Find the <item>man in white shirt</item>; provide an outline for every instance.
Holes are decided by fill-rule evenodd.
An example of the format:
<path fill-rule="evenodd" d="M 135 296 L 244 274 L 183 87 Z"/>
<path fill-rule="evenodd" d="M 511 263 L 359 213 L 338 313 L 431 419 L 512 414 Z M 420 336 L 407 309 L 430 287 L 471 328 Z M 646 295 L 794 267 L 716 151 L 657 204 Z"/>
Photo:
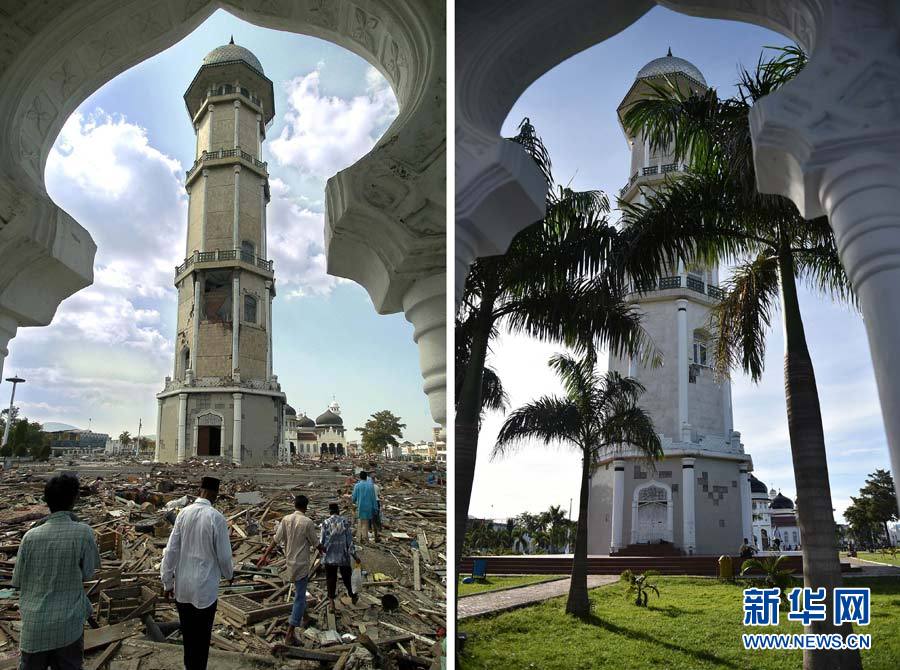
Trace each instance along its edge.
<path fill-rule="evenodd" d="M 186 670 L 206 670 L 213 623 L 217 605 L 219 579 L 233 579 L 232 551 L 227 522 L 222 514 L 213 508 L 219 489 L 219 480 L 211 477 L 203 477 L 198 498 L 182 510 L 177 517 L 166 547 L 161 565 L 161 577 L 166 598 L 174 596 L 179 615 L 184 651 L 184 663 Z"/>

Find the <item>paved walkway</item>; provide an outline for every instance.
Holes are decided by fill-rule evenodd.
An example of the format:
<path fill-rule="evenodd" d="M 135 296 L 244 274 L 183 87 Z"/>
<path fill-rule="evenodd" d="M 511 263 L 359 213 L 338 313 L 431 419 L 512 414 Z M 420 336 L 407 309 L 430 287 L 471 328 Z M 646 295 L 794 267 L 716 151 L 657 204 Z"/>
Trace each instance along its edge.
<path fill-rule="evenodd" d="M 888 564 L 882 564 L 875 562 L 866 560 L 862 560 L 851 557 L 847 559 L 853 567 L 861 568 L 861 572 L 851 573 L 844 573 L 844 578 L 874 577 L 891 576 L 900 577 L 900 567 L 893 566 Z"/>
<path fill-rule="evenodd" d="M 458 619 L 466 618 L 505 611 L 532 604 L 567 594 L 569 589 L 570 577 L 550 582 L 463 597 L 458 600 Z M 587 584 L 589 589 L 619 581 L 619 575 L 588 575 Z"/>

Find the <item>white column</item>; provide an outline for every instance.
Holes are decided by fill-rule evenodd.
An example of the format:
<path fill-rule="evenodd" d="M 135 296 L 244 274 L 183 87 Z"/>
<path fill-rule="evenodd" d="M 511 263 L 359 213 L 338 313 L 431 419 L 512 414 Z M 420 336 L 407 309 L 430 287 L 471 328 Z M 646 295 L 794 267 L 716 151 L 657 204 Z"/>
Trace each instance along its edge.
<path fill-rule="evenodd" d="M 185 258 L 191 256 L 193 252 L 190 246 L 190 234 L 187 234 L 185 240 Z M 186 186 L 185 190 L 188 196 L 189 204 L 191 197 L 191 186 Z M 190 207 L 190 203 L 188 206 Z"/>
<path fill-rule="evenodd" d="M 752 516 L 752 501 L 751 494 L 750 475 L 746 464 L 740 465 L 740 483 L 741 499 L 742 521 L 742 537 L 747 538 L 751 546 L 753 543 Z"/>
<path fill-rule="evenodd" d="M 677 326 L 678 330 L 677 339 L 678 351 L 677 355 L 678 393 L 678 423 L 676 435 L 678 440 L 684 440 L 684 428 L 688 421 L 688 344 L 687 321 L 687 309 L 688 301 L 680 298 L 676 301 L 677 311 Z"/>
<path fill-rule="evenodd" d="M 819 190 L 820 198 L 834 232 L 841 259 L 859 300 L 868 339 L 890 451 L 893 473 L 900 472 L 900 388 L 900 292 L 900 171 L 897 164 L 898 151 L 892 155 L 861 153 L 827 167 Z M 900 486 L 896 494 L 900 501 Z"/>
<path fill-rule="evenodd" d="M 232 329 L 232 376 L 236 374 L 239 368 L 239 343 L 241 295 L 240 284 L 240 275 L 236 272 L 233 278 L 232 321 L 233 326 Z"/>
<path fill-rule="evenodd" d="M 234 402 L 233 433 L 232 462 L 236 465 L 241 465 L 242 424 L 242 393 L 233 393 L 232 395 Z"/>
<path fill-rule="evenodd" d="M 267 357 L 266 380 L 268 381 L 272 379 L 273 365 L 272 334 L 272 286 L 271 282 L 265 282 L 265 294 L 264 298 L 266 322 L 267 340 Z"/>
<path fill-rule="evenodd" d="M 185 437 L 186 425 L 187 395 L 185 392 L 178 395 L 179 402 L 178 434 L 176 439 L 177 451 L 176 458 L 179 463 L 185 460 Z"/>
<path fill-rule="evenodd" d="M 614 474 L 614 479 L 611 524 L 612 528 L 610 550 L 610 554 L 624 548 L 623 537 L 624 507 L 625 467 L 625 461 L 621 460 L 613 460 Z"/>
<path fill-rule="evenodd" d="M 214 119 L 214 105 L 208 105 L 208 118 L 209 116 L 208 125 L 209 129 L 208 138 L 208 142 L 207 151 L 212 153 L 213 149 L 213 131 L 214 127 L 213 123 Z"/>
<path fill-rule="evenodd" d="M 8 356 L 8 347 L 9 341 L 15 337 L 19 323 L 11 317 L 4 315 L 0 315 L 0 378 L 1 380 L 6 357 Z"/>
<path fill-rule="evenodd" d="M 695 489 L 694 458 L 682 458 L 682 490 L 683 512 L 683 550 L 689 555 L 693 554 L 696 546 L 695 533 Z"/>
<path fill-rule="evenodd" d="M 200 319 L 201 291 L 201 281 L 199 272 L 195 271 L 193 274 L 194 286 L 194 294 L 192 340 L 190 356 L 190 367 L 193 372 L 195 378 L 198 368 L 196 364 L 199 347 Z"/>
<path fill-rule="evenodd" d="M 239 116 L 241 103 L 237 99 L 234 102 L 234 129 L 233 138 L 234 140 L 233 145 L 236 150 L 239 146 Z"/>
<path fill-rule="evenodd" d="M 262 161 L 261 146 L 262 139 L 261 132 L 262 118 L 260 114 L 257 114 L 255 118 L 256 124 L 256 156 L 258 160 Z"/>
<path fill-rule="evenodd" d="M 240 260 L 240 230 L 239 223 L 240 219 L 239 215 L 240 209 L 240 179 L 241 165 L 234 165 L 234 185 L 233 208 L 233 247 L 238 253 L 237 259 Z"/>
<path fill-rule="evenodd" d="M 727 442 L 730 433 L 733 429 L 733 414 L 732 401 L 731 382 L 730 378 L 723 379 L 723 407 L 724 435 Z"/>
<path fill-rule="evenodd" d="M 154 462 L 159 462 L 160 458 L 160 450 L 162 430 L 162 413 L 163 399 L 158 399 L 157 429 L 156 434 L 156 439 L 154 455 Z"/>
<path fill-rule="evenodd" d="M 202 253 L 206 251 L 207 225 L 209 190 L 209 182 L 208 178 L 209 174 L 207 169 L 202 169 L 203 189 L 203 196 L 201 212 L 200 231 L 200 240 L 199 249 Z"/>
<path fill-rule="evenodd" d="M 265 191 L 266 183 L 263 181 L 260 188 L 260 246 L 258 254 L 262 259 L 267 259 L 267 242 L 266 219 L 266 210 Z"/>
<path fill-rule="evenodd" d="M 424 379 L 424 390 L 429 400 L 431 413 L 434 420 L 442 426 L 446 426 L 446 274 L 440 273 L 421 279 L 410 288 L 403 299 L 403 307 L 406 319 L 414 326 L 413 338 L 418 346 L 421 371 Z"/>

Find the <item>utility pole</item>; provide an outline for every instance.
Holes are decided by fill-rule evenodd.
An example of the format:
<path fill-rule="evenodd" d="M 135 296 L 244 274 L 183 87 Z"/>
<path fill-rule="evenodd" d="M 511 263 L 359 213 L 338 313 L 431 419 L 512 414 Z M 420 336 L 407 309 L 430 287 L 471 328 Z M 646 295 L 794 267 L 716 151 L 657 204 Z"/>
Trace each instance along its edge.
<path fill-rule="evenodd" d="M 570 497 L 569 514 L 569 521 L 573 520 L 572 519 L 571 515 L 572 511 L 572 504 L 573 498 Z"/>
<path fill-rule="evenodd" d="M 141 447 L 140 441 L 142 425 L 142 418 L 139 418 L 139 426 L 137 434 L 137 438 L 136 447 L 135 453 L 140 453 Z"/>
<path fill-rule="evenodd" d="M 2 441 L 0 444 L 0 448 L 7 446 L 12 419 L 12 415 L 15 393 L 17 384 L 21 383 L 25 383 L 25 379 L 16 376 L 5 379 L 13 384 L 8 414 L 4 430 Z"/>

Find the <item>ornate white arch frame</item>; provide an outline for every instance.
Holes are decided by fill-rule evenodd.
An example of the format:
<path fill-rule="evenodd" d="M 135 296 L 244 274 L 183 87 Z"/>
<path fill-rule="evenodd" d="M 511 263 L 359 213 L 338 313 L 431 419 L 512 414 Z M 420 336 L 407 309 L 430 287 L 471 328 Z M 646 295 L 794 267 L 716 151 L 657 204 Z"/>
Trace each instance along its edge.
<path fill-rule="evenodd" d="M 92 283 L 95 245 L 88 232 L 48 197 L 43 180 L 46 158 L 64 122 L 83 100 L 118 74 L 181 40 L 219 7 L 260 26 L 317 36 L 348 49 L 378 68 L 392 86 L 399 103 L 399 116 L 368 154 L 327 181 L 325 239 L 328 273 L 354 280 L 366 288 L 379 314 L 403 311 L 413 326 L 432 416 L 445 425 L 445 249 L 445 22 L 443 1 L 395 0 L 74 0 L 49 0 L 39 3 L 21 3 L 21 10 L 0 17 L 0 30 L 6 48 L 0 58 L 0 373 L 9 342 L 19 327 L 48 325 L 62 300 Z"/>
<path fill-rule="evenodd" d="M 865 320 L 894 471 L 900 472 L 900 331 L 900 122 L 900 5 L 894 0 L 658 0 L 658 4 L 687 14 L 742 21 L 770 28 L 798 42 L 810 55 L 809 64 L 793 82 L 755 105 L 750 116 L 758 183 L 761 192 L 781 194 L 791 199 L 807 219 L 826 214 L 837 238 L 841 259 L 858 295 Z M 456 292 L 458 301 L 472 259 L 504 252 L 515 233 L 542 216 L 545 192 L 540 173 L 520 148 L 500 138 L 500 128 L 515 101 L 533 81 L 565 59 L 625 29 L 655 5 L 651 0 L 461 0 L 457 2 L 456 83 Z"/>
<path fill-rule="evenodd" d="M 671 543 L 674 543 L 674 504 L 672 490 L 670 485 L 654 479 L 644 483 L 636 487 L 633 493 L 631 523 L 631 544 L 638 544 L 639 528 L 638 519 L 639 497 L 642 491 L 649 488 L 659 488 L 666 491 L 666 519 L 665 540 Z"/>

